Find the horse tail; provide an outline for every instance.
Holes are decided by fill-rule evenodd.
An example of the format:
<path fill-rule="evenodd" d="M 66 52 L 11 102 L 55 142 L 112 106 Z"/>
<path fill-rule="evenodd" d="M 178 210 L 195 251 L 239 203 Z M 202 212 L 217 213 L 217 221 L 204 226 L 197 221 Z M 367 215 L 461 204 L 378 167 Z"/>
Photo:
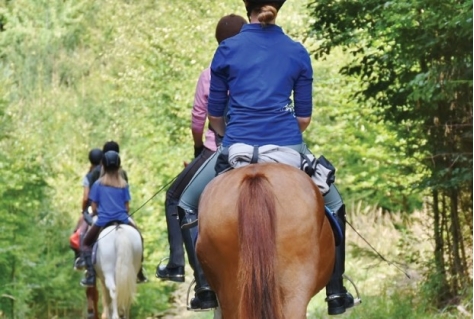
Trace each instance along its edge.
<path fill-rule="evenodd" d="M 271 185 L 265 175 L 260 173 L 247 175 L 242 179 L 240 194 L 238 201 L 238 211 L 240 251 L 240 262 L 239 277 L 242 287 L 240 318 L 253 319 L 262 318 L 283 319 L 280 293 L 277 283 L 278 279 L 276 275 L 275 264 L 277 255 L 276 248 L 276 225 L 275 196 L 271 189 Z"/>
<path fill-rule="evenodd" d="M 118 309 L 129 309 L 133 300 L 133 295 L 136 289 L 136 278 L 137 272 L 135 269 L 133 262 L 133 248 L 131 240 L 127 234 L 128 230 L 122 226 L 116 229 L 116 234 L 115 247 L 117 254 L 115 273 L 117 300 Z"/>

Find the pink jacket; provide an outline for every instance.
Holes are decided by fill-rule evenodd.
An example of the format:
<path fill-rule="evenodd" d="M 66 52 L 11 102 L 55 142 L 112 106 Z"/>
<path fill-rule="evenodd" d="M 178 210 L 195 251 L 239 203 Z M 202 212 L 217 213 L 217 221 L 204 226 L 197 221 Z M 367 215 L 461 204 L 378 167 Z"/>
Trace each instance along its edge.
<path fill-rule="evenodd" d="M 203 133 L 206 125 L 208 105 L 208 100 L 210 84 L 210 69 L 209 67 L 204 70 L 201 73 L 197 83 L 192 111 L 191 126 L 192 131 L 196 133 Z M 215 138 L 215 134 L 210 130 L 206 127 L 204 146 L 212 151 L 216 151 L 217 148 Z"/>

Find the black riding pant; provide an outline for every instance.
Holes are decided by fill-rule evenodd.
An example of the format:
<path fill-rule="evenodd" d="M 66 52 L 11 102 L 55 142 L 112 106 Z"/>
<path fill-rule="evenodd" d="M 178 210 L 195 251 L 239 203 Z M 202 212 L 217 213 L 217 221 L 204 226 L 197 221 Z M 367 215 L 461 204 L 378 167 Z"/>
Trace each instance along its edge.
<path fill-rule="evenodd" d="M 170 248 L 170 257 L 168 263 L 168 267 L 172 268 L 185 265 L 185 258 L 183 246 L 183 242 L 177 208 L 181 194 L 197 171 L 202 165 L 215 152 L 207 148 L 204 148 L 200 155 L 196 157 L 193 161 L 188 164 L 171 185 L 167 191 L 166 195 L 165 212 L 168 230 L 168 240 Z"/>

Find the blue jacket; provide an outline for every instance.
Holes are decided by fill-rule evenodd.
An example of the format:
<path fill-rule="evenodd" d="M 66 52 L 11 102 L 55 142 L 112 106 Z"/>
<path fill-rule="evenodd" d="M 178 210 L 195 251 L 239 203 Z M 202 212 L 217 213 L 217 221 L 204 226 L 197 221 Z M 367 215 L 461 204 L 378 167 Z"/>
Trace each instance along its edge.
<path fill-rule="evenodd" d="M 223 146 L 229 146 L 237 142 L 260 146 L 265 144 L 288 145 L 302 144 L 303 139 L 295 116 L 302 117 L 310 117 L 312 113 L 312 87 L 313 73 L 309 54 L 302 44 L 294 41 L 282 32 L 281 26 L 273 25 L 262 27 L 258 24 L 248 24 L 243 26 L 241 32 L 235 36 L 227 39 L 220 44 L 214 55 L 211 66 L 211 81 L 208 108 L 209 115 L 218 117 L 224 115 L 224 110 L 228 101 L 229 105 L 228 115 L 229 119 L 223 141 Z"/>
<path fill-rule="evenodd" d="M 128 213 L 126 210 L 125 203 L 130 201 L 131 198 L 128 185 L 124 188 L 119 188 L 103 185 L 98 181 L 93 184 L 89 194 L 89 199 L 93 202 L 97 203 L 97 210 L 98 218 L 95 225 L 102 227 L 112 221 L 120 221 L 124 223 L 128 223 Z"/>

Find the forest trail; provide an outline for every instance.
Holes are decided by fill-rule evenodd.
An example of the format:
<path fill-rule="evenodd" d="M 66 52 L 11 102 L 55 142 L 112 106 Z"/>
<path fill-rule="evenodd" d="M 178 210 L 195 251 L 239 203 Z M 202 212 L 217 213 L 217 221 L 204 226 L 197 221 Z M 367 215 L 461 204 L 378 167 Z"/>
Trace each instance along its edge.
<path fill-rule="evenodd" d="M 208 319 L 213 318 L 213 311 L 201 312 L 196 312 L 187 310 L 186 300 L 189 286 L 193 279 L 192 270 L 188 264 L 185 270 L 186 271 L 185 282 L 183 283 L 178 283 L 166 282 L 170 285 L 175 285 L 176 289 L 169 298 L 174 301 L 172 305 L 163 316 L 157 318 L 164 319 L 186 319 L 190 318 L 197 319 Z M 192 289 L 190 295 L 190 300 L 194 295 Z"/>

